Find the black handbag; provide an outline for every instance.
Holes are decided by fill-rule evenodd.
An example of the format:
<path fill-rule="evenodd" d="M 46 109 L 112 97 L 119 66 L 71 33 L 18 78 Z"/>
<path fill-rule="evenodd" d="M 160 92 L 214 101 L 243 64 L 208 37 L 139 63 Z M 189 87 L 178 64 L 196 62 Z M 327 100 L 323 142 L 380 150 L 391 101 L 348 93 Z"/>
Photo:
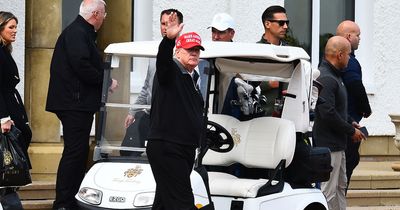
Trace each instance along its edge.
<path fill-rule="evenodd" d="M 296 138 L 296 147 L 294 156 L 292 162 L 286 170 L 285 176 L 285 180 L 294 188 L 312 187 L 311 183 L 322 182 L 328 181 L 330 177 L 330 172 L 332 171 L 330 151 L 329 148 L 323 147 L 313 147 L 309 139 L 302 134 L 298 134 Z"/>
<path fill-rule="evenodd" d="M 0 155 L 3 160 L 0 164 L 0 187 L 23 186 L 32 183 L 31 175 L 30 175 L 28 163 L 22 150 L 18 144 L 18 137 L 21 132 L 14 125 L 9 133 L 4 134 L 0 134 Z"/>

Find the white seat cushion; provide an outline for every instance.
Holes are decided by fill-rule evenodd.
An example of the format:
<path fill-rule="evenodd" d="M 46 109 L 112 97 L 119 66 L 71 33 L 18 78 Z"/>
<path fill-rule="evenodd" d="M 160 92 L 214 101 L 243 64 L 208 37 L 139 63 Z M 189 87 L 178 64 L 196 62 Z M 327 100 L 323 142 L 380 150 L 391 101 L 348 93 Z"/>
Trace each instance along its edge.
<path fill-rule="evenodd" d="M 245 166 L 251 168 L 262 168 L 273 169 L 277 167 L 281 160 L 286 160 L 286 167 L 291 163 L 294 153 L 296 142 L 296 136 L 295 127 L 292 121 L 279 118 L 269 117 L 263 117 L 257 118 L 247 121 L 240 121 L 231 116 L 216 114 L 209 114 L 209 120 L 217 123 L 224 127 L 233 137 L 235 145 L 233 149 L 226 153 L 220 153 L 210 150 L 209 149 L 203 159 L 203 164 L 206 165 L 229 166 L 235 163 L 240 163 Z"/>
<path fill-rule="evenodd" d="M 248 198 L 255 198 L 259 189 L 269 180 L 265 179 L 240 179 L 232 175 L 224 173 L 218 172 L 208 172 L 209 179 L 210 191 L 211 195 L 217 195 L 237 197 Z"/>

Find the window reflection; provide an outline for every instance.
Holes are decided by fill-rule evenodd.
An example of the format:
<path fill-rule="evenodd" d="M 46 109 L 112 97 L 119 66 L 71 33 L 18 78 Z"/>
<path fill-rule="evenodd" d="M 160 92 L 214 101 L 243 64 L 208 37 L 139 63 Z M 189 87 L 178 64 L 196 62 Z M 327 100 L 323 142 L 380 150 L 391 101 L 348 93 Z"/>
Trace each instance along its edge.
<path fill-rule="evenodd" d="M 338 24 L 344 20 L 354 20 L 354 0 L 332 0 L 328 1 L 321 1 L 320 4 L 320 54 L 319 58 L 322 59 L 323 54 L 326 43 L 329 38 L 335 35 Z"/>
<path fill-rule="evenodd" d="M 311 55 L 311 30 L 312 4 L 312 0 L 295 0 L 297 1 L 289 0 L 285 0 L 285 8 L 287 12 L 287 16 L 291 23 L 287 34 L 286 41 L 292 46 L 297 46 L 301 47 L 306 50 L 309 55 Z"/>

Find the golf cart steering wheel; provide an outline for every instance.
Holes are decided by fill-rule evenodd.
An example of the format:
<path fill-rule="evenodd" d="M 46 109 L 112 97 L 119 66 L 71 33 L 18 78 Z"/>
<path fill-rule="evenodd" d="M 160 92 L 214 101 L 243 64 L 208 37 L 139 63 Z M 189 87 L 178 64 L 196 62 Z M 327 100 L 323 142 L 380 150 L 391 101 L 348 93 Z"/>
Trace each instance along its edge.
<path fill-rule="evenodd" d="M 213 150 L 213 151 L 222 153 L 229 152 L 234 146 L 234 144 L 233 139 L 229 132 L 223 127 L 217 123 L 208 120 L 207 124 L 207 128 L 206 135 L 207 143 L 209 147 L 209 149 Z"/>

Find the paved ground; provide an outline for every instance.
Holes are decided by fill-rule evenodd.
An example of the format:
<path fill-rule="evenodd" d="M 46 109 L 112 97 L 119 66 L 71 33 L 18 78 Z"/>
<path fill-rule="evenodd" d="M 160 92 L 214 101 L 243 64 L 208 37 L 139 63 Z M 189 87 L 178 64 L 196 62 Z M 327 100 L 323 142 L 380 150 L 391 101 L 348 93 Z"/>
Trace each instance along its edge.
<path fill-rule="evenodd" d="M 376 206 L 374 207 L 347 207 L 346 210 L 400 210 L 400 206 Z"/>

